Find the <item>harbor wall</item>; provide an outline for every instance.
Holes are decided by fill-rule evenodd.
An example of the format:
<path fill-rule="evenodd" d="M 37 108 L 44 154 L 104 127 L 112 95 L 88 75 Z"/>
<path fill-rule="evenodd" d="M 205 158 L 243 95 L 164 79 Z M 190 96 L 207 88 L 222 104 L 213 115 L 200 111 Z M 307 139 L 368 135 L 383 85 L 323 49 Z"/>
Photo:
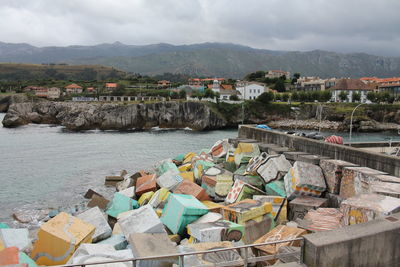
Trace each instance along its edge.
<path fill-rule="evenodd" d="M 238 133 L 239 138 L 243 138 L 254 139 L 264 143 L 271 143 L 289 148 L 294 150 L 327 157 L 334 159 L 348 161 L 363 166 L 382 171 L 395 176 L 400 176 L 400 158 L 373 152 L 371 152 L 348 146 L 333 144 L 322 141 L 296 136 L 289 135 L 281 132 L 256 128 L 254 126 L 246 125 L 240 125 Z"/>

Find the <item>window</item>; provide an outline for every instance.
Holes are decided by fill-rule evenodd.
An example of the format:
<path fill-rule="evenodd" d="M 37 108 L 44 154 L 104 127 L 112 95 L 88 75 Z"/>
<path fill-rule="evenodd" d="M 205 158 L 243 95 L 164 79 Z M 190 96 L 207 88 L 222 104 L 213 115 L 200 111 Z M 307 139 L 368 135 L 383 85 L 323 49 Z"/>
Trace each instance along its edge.
<path fill-rule="evenodd" d="M 260 93 L 260 89 L 258 89 L 258 93 Z"/>

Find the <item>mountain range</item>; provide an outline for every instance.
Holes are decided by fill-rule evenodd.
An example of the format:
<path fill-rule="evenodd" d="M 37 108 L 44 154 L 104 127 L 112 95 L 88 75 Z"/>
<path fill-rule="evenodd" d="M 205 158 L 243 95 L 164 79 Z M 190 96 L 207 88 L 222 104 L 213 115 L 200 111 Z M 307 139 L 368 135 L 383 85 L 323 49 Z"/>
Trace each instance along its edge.
<path fill-rule="evenodd" d="M 400 57 L 387 57 L 371 55 L 363 53 L 351 53 L 347 54 L 318 50 L 305 52 L 293 51 L 274 51 L 227 43 L 206 43 L 187 45 L 173 45 L 164 43 L 148 45 L 127 45 L 117 42 L 110 44 L 102 44 L 91 46 L 73 46 L 59 47 L 55 46 L 43 47 L 38 47 L 23 43 L 17 44 L 0 42 L 0 62 L 27 63 L 39 64 L 60 63 L 65 63 L 73 65 L 103 65 L 113 67 L 124 71 L 149 75 L 153 75 L 165 73 L 180 73 L 198 77 L 203 76 L 235 78 L 243 78 L 246 74 L 259 70 L 266 70 L 277 69 L 301 73 L 302 76 L 318 76 L 323 78 L 332 77 L 359 77 L 368 76 L 391 77 L 400 75 Z"/>

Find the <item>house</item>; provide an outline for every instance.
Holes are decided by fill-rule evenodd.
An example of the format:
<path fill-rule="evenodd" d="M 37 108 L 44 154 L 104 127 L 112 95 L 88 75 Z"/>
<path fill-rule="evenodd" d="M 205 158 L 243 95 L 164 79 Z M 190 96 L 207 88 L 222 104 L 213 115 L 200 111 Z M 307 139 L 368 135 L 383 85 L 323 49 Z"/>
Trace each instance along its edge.
<path fill-rule="evenodd" d="M 171 82 L 167 80 L 161 80 L 157 82 L 157 86 L 160 87 L 169 87 L 171 84 Z"/>
<path fill-rule="evenodd" d="M 336 84 L 336 85 L 331 88 L 332 92 L 332 100 L 335 102 L 343 101 L 340 98 L 340 96 L 341 92 L 345 92 L 347 95 L 347 100 L 344 102 L 353 102 L 353 94 L 356 93 L 360 94 L 361 98 L 361 102 L 366 102 L 368 92 L 372 92 L 376 89 L 364 83 L 362 80 L 358 79 L 340 79 Z"/>
<path fill-rule="evenodd" d="M 295 86 L 296 90 L 307 91 L 324 91 L 326 88 L 326 80 L 322 79 L 321 79 L 318 77 L 300 77 L 296 82 Z"/>
<path fill-rule="evenodd" d="M 400 81 L 396 83 L 383 83 L 379 85 L 378 84 L 378 88 L 379 92 L 387 92 L 392 96 L 396 98 L 396 99 L 400 97 Z"/>
<path fill-rule="evenodd" d="M 83 89 L 82 87 L 74 83 L 72 84 L 71 84 L 65 87 L 67 95 L 68 94 L 77 94 L 82 93 Z"/>
<path fill-rule="evenodd" d="M 105 89 L 109 91 L 115 91 L 117 88 L 117 83 L 106 83 L 105 85 Z"/>
<path fill-rule="evenodd" d="M 265 78 L 271 78 L 271 79 L 275 78 L 279 78 L 283 76 L 286 76 L 284 77 L 289 78 L 290 76 L 290 72 L 288 72 L 280 70 L 270 70 L 265 74 Z"/>
<path fill-rule="evenodd" d="M 269 90 L 265 85 L 266 84 L 255 82 L 238 82 L 236 86 L 236 90 L 240 92 L 240 95 L 241 99 L 247 100 L 251 100 L 255 99 L 260 95 L 265 92 Z"/>
<path fill-rule="evenodd" d="M 42 97 L 47 98 L 48 96 L 48 89 L 46 88 L 42 88 L 34 90 L 35 96 L 40 97 Z"/>
<path fill-rule="evenodd" d="M 220 99 L 223 100 L 230 100 L 230 97 L 234 95 L 237 95 L 240 99 L 240 92 L 236 90 L 228 89 L 220 89 L 219 93 L 220 95 Z"/>
<path fill-rule="evenodd" d="M 95 91 L 94 87 L 87 87 L 86 90 L 88 92 L 94 92 Z"/>
<path fill-rule="evenodd" d="M 188 84 L 191 86 L 199 87 L 204 85 L 205 83 L 214 82 L 216 79 L 220 85 L 224 80 L 225 82 L 225 78 L 206 78 L 202 79 L 196 78 L 191 78 L 189 79 L 188 80 Z"/>
<path fill-rule="evenodd" d="M 50 87 L 52 88 L 48 88 L 47 93 L 47 98 L 52 99 L 56 99 L 60 98 L 61 93 L 61 89 L 57 87 Z"/>

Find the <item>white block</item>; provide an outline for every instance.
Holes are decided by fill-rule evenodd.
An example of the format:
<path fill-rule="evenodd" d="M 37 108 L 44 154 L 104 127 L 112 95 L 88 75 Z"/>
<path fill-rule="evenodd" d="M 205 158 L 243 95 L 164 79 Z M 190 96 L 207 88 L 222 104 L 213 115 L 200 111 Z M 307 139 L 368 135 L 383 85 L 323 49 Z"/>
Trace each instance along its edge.
<path fill-rule="evenodd" d="M 76 216 L 86 222 L 91 224 L 96 227 L 95 233 L 93 235 L 93 241 L 91 242 L 95 243 L 107 238 L 111 236 L 112 232 L 112 230 L 107 221 L 105 215 L 100 209 L 100 208 L 96 206 Z"/>

